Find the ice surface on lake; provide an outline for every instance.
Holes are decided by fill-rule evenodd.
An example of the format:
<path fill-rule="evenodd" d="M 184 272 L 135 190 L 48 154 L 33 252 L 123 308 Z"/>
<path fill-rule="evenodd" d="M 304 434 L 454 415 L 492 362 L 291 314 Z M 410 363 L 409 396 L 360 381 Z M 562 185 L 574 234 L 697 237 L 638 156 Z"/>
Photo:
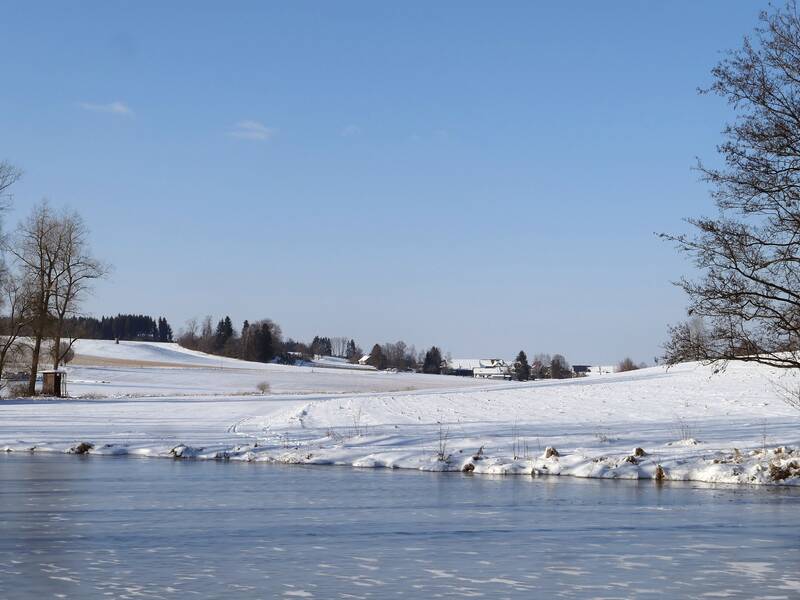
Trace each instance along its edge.
<path fill-rule="evenodd" d="M 676 483 L 487 477 L 407 471 L 362 470 L 316 467 L 59 456 L 0 455 L 0 598 L 234 598 L 554 598 L 646 598 L 653 597 L 796 598 L 800 588 L 796 565 L 800 563 L 800 489 L 714 487 Z"/>

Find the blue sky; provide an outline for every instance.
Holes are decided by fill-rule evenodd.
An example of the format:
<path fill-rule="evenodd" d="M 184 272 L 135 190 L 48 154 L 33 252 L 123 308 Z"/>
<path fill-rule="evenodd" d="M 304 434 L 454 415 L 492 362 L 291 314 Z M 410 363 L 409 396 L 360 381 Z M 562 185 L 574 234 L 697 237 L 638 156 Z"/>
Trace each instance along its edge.
<path fill-rule="evenodd" d="M 95 252 L 115 265 L 112 278 L 98 285 L 86 308 L 91 313 L 139 312 L 165 315 L 176 327 L 191 316 L 230 314 L 235 321 L 271 317 L 292 337 L 348 335 L 364 346 L 401 339 L 421 347 L 438 344 L 455 356 L 513 356 L 517 351 L 563 353 L 572 363 L 617 361 L 627 355 L 649 363 L 660 351 L 667 324 L 683 318 L 683 295 L 670 284 L 690 266 L 653 232 L 683 230 L 682 217 L 712 212 L 706 188 L 691 169 L 697 156 L 712 160 L 729 108 L 718 98 L 697 96 L 722 50 L 738 46 L 767 2 L 664 2 L 483 3 L 477 2 L 218 2 L 3 2 L 0 38 L 4 82 L 0 102 L 0 155 L 25 169 L 7 229 L 41 197 L 81 211 L 90 226 Z"/>

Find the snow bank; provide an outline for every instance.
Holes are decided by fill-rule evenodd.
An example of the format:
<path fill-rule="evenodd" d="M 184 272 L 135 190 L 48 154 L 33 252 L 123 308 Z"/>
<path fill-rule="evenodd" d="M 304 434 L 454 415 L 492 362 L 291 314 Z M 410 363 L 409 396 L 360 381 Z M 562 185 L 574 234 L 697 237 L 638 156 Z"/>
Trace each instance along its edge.
<path fill-rule="evenodd" d="M 781 400 L 779 387 L 800 385 L 800 378 L 756 365 L 732 365 L 722 374 L 694 363 L 668 369 L 658 368 L 572 380 L 506 384 L 483 382 L 477 387 L 369 393 L 244 396 L 189 395 L 87 400 L 19 400 L 0 403 L 0 449 L 67 452 L 81 446 L 87 454 L 126 454 L 158 457 L 348 465 L 361 468 L 400 468 L 532 476 L 565 475 L 580 477 L 697 481 L 745 484 L 800 485 L 800 415 Z M 462 378 L 431 377 L 442 385 L 460 382 Z M 379 374 L 353 372 L 341 374 L 363 379 Z"/>

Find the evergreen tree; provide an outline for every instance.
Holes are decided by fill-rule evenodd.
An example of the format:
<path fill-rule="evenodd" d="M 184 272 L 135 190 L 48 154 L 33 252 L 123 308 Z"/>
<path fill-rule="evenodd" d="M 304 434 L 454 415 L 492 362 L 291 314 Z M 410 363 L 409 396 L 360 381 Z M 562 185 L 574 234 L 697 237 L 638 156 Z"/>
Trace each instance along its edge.
<path fill-rule="evenodd" d="M 232 338 L 234 333 L 233 330 L 232 322 L 229 316 L 227 316 L 218 322 L 215 334 L 214 345 L 214 349 L 219 352 L 224 348 L 228 341 Z"/>
<path fill-rule="evenodd" d="M 380 370 L 384 369 L 386 365 L 386 360 L 381 347 L 379 344 L 375 344 L 370 354 L 369 358 L 367 362 L 371 365 Z"/>
<path fill-rule="evenodd" d="M 275 357 L 276 349 L 270 325 L 266 322 L 262 322 L 256 330 L 254 338 L 255 354 L 255 360 L 262 362 L 269 362 Z"/>
<path fill-rule="evenodd" d="M 166 318 L 160 317 L 158 320 L 158 340 L 161 342 L 173 342 L 173 334 L 172 329 L 168 322 L 167 322 Z"/>
<path fill-rule="evenodd" d="M 243 359 L 261 362 L 271 362 L 282 350 L 280 327 L 270 320 L 262 320 L 251 323 L 246 321 L 242 329 L 242 335 L 239 347 L 231 349 L 234 354 L 238 353 Z"/>
<path fill-rule="evenodd" d="M 224 331 L 226 340 L 231 338 L 234 336 L 234 332 L 232 322 L 229 316 L 226 316 L 224 320 Z"/>
<path fill-rule="evenodd" d="M 354 362 L 359 358 L 361 358 L 357 356 L 357 347 L 354 340 L 352 338 L 347 345 L 345 357 L 348 361 Z"/>
<path fill-rule="evenodd" d="M 441 351 L 436 346 L 432 346 L 426 353 L 423 363 L 423 373 L 436 374 L 441 373 L 441 368 L 442 358 Z"/>
<path fill-rule="evenodd" d="M 514 365 L 515 378 L 520 381 L 526 381 L 530 379 L 531 372 L 531 368 L 528 362 L 527 356 L 525 352 L 521 350 L 517 356 Z"/>
<path fill-rule="evenodd" d="M 332 356 L 332 343 L 329 337 L 325 337 L 315 336 L 311 343 L 310 350 L 312 355 L 328 356 Z"/>

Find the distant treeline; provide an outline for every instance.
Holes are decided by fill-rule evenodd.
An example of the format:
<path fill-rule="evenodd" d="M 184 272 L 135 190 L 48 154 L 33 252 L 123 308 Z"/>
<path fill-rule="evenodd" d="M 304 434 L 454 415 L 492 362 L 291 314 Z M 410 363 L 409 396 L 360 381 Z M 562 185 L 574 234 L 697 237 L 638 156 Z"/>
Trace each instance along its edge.
<path fill-rule="evenodd" d="M 126 314 L 119 314 L 115 316 L 104 316 L 100 318 L 88 317 L 69 317 L 64 319 L 63 330 L 66 337 L 71 338 L 114 340 L 112 339 L 169 342 L 173 342 L 173 331 L 167 320 L 162 317 L 154 318 L 146 315 Z M 5 318 L 0 321 L 0 330 L 6 335 L 10 325 Z M 23 329 L 21 333 L 26 336 L 27 331 Z"/>
<path fill-rule="evenodd" d="M 291 338 L 283 339 L 280 326 L 272 320 L 244 321 L 241 329 L 235 328 L 229 316 L 220 319 L 215 326 L 213 317 L 207 316 L 201 321 L 190 319 L 176 341 L 184 347 L 208 353 L 259 362 L 278 362 L 289 364 L 319 356 L 331 356 L 343 358 L 353 363 L 365 356 L 364 350 L 351 338 L 343 336 L 334 337 L 316 336 L 308 344 Z M 417 353 L 414 346 L 407 346 L 405 342 L 399 341 L 393 343 L 375 344 L 365 362 L 379 369 L 420 370 L 430 373 L 440 373 L 442 357 L 440 350 L 434 346 L 430 350 Z"/>
<path fill-rule="evenodd" d="M 82 333 L 81 337 L 92 339 L 146 340 L 164 342 L 173 342 L 173 331 L 165 317 L 154 318 L 148 315 L 134 314 L 119 314 L 115 316 L 103 316 L 99 319 L 91 317 L 80 317 L 72 319 L 70 323 L 74 329 Z"/>
<path fill-rule="evenodd" d="M 177 339 L 178 343 L 186 348 L 203 351 L 207 353 L 260 362 L 268 362 L 275 361 L 290 364 L 300 359 L 309 359 L 316 355 L 344 357 L 354 362 L 361 357 L 362 351 L 352 339 L 342 338 L 316 337 L 309 345 L 289 338 L 284 340 L 280 326 L 268 318 L 252 322 L 244 320 L 241 329 L 235 328 L 229 316 L 220 319 L 215 325 L 211 316 L 207 316 L 200 322 L 196 319 L 190 319 Z"/>

